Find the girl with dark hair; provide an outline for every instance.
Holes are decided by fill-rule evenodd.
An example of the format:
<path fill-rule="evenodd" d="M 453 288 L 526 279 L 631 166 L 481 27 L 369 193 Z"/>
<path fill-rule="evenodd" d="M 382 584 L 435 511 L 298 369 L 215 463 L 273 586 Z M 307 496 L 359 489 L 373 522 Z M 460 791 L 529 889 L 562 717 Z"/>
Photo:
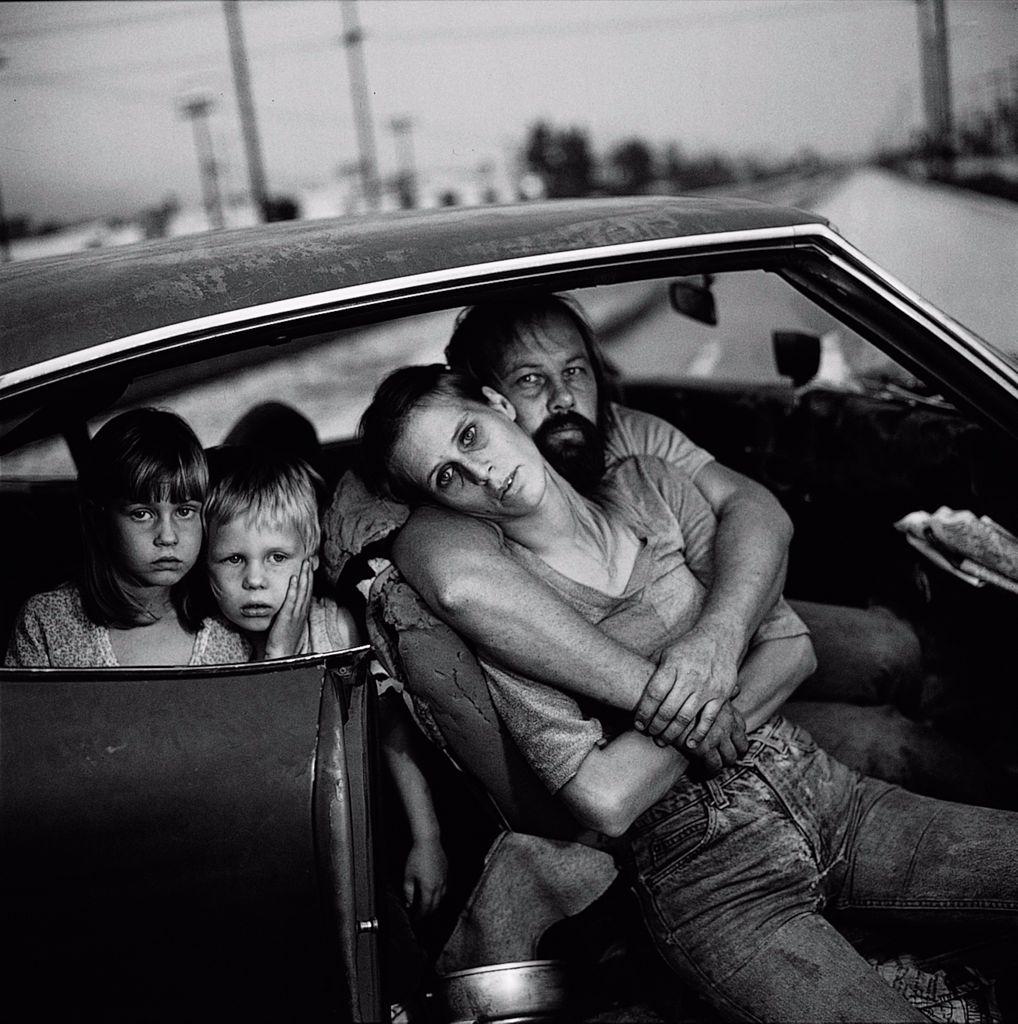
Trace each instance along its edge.
<path fill-rule="evenodd" d="M 203 545 L 202 508 L 208 484 L 208 471 L 202 446 L 188 425 L 173 413 L 151 409 L 139 409 L 119 414 L 103 426 L 92 441 L 78 482 L 84 561 L 79 579 L 30 598 L 19 613 L 6 658 L 7 666 L 65 667 L 231 663 L 249 661 L 250 648 L 238 632 L 217 619 L 202 618 L 193 589 L 192 569 Z"/>

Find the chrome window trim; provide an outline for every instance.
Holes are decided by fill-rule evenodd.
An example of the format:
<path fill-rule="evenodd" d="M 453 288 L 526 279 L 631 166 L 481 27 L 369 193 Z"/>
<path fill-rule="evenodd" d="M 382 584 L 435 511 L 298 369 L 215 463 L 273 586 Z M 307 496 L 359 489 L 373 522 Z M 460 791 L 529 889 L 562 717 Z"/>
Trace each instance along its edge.
<path fill-rule="evenodd" d="M 0 375 L 0 397 L 81 369 L 145 351 L 165 350 L 176 340 L 190 342 L 218 332 L 256 326 L 267 327 L 314 313 L 426 292 L 450 284 L 462 285 L 492 277 L 508 277 L 546 269 L 567 268 L 587 262 L 620 262 L 630 258 L 661 255 L 704 247 L 738 250 L 761 244 L 788 242 L 794 247 L 801 233 L 816 234 L 822 224 L 718 232 L 616 244 L 547 253 L 446 269 L 320 292 L 175 323 L 100 344 Z"/>
<path fill-rule="evenodd" d="M 983 339 L 937 308 L 871 260 L 837 233 L 819 224 L 813 233 L 820 243 L 817 247 L 840 269 L 863 284 L 900 312 L 913 318 L 921 316 L 932 333 L 955 352 L 988 373 L 1018 401 L 1018 370 Z"/>
<path fill-rule="evenodd" d="M 128 682 L 145 680 L 192 679 L 227 676 L 235 677 L 261 675 L 316 665 L 326 668 L 356 669 L 373 650 L 368 644 L 361 644 L 344 650 L 300 655 L 259 661 L 202 665 L 125 666 L 68 667 L 58 666 L 36 667 L 12 666 L 0 666 L 0 678 L 5 682 L 24 679 L 39 684 L 62 682 L 106 680 Z"/>

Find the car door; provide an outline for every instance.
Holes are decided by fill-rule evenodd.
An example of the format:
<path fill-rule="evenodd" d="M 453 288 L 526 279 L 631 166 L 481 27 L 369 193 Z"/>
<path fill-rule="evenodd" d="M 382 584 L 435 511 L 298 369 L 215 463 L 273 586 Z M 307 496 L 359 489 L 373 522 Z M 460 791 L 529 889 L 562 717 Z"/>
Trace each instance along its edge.
<path fill-rule="evenodd" d="M 197 1019 L 244 1013 L 320 1014 L 358 1022 L 380 1018 L 374 878 L 374 691 L 367 683 L 366 647 L 343 653 L 237 666 L 154 669 L 5 669 L 0 671 L 3 729 L 0 759 L 3 903 L 8 945 L 6 1001 L 48 1019 L 59 1014 L 135 1019 Z"/>

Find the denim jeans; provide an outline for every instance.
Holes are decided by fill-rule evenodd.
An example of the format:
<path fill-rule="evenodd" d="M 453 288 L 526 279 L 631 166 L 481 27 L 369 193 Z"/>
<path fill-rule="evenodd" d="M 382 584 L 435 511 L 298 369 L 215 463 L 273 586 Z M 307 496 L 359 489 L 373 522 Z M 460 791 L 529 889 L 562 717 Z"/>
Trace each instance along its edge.
<path fill-rule="evenodd" d="M 715 1006 L 725 1019 L 740 1021 L 920 1021 L 928 1019 L 889 986 L 826 918 L 842 916 L 853 923 L 914 926 L 988 924 L 1013 929 L 1018 919 L 1018 813 L 937 801 L 860 775 L 826 755 L 802 729 L 776 716 L 751 735 L 751 749 L 739 763 L 707 782 L 685 778 L 632 825 L 619 858 L 657 948 L 672 968 Z"/>

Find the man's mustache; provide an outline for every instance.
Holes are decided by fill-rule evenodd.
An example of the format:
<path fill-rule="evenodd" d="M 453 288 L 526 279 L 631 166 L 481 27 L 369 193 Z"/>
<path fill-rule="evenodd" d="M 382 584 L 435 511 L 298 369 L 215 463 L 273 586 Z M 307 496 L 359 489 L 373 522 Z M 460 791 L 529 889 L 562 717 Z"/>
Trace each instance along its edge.
<path fill-rule="evenodd" d="M 580 414 L 570 410 L 553 414 L 539 426 L 534 435 L 534 441 L 540 446 L 542 441 L 547 439 L 549 435 L 565 429 L 574 429 L 579 431 L 585 442 L 593 438 L 600 440 L 600 435 L 595 424 Z"/>

